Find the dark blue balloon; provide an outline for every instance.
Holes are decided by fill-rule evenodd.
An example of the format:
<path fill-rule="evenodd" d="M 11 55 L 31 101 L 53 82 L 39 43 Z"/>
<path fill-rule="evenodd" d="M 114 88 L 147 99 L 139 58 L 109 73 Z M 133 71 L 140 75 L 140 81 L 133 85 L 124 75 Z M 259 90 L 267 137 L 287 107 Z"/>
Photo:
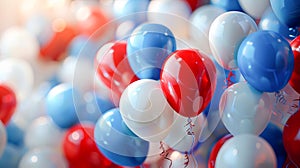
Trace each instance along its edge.
<path fill-rule="evenodd" d="M 299 35 L 299 33 L 298 29 L 294 28 L 290 28 L 286 25 L 281 22 L 274 13 L 271 8 L 268 8 L 263 15 L 259 23 L 259 28 L 262 30 L 268 30 L 276 32 L 280 34 L 286 38 L 290 40 L 292 40 Z"/>
<path fill-rule="evenodd" d="M 62 128 L 69 128 L 79 122 L 76 112 L 75 104 L 77 108 L 78 103 L 82 103 L 78 101 L 75 101 L 79 99 L 74 99 L 75 96 L 76 98 L 80 97 L 78 91 L 74 89 L 71 85 L 72 84 L 60 84 L 51 89 L 46 98 L 46 111 L 48 115 L 52 118 L 55 124 Z"/>
<path fill-rule="evenodd" d="M 160 77 L 160 73 L 162 65 L 169 54 L 176 50 L 176 43 L 175 38 L 172 32 L 166 27 L 162 25 L 158 24 L 154 24 L 146 23 L 148 24 L 143 24 L 137 27 L 128 39 L 127 42 L 127 55 L 129 63 L 134 73 L 141 79 L 151 79 L 158 80 Z"/>
<path fill-rule="evenodd" d="M 20 128 L 12 121 L 11 120 L 7 126 L 6 125 L 7 138 L 7 142 L 17 146 L 19 147 L 23 146 L 24 142 L 24 131 Z"/>
<path fill-rule="evenodd" d="M 115 163 L 119 165 L 126 166 L 137 166 L 142 164 L 145 160 L 148 153 L 149 147 L 149 142 L 143 140 L 138 137 L 127 127 L 122 118 L 120 113 L 119 108 L 115 108 L 110 110 L 100 117 L 98 121 L 95 126 L 94 135 L 95 141 L 99 149 L 102 153 L 104 155 L 109 159 Z"/>
<path fill-rule="evenodd" d="M 247 36 L 242 42 L 239 48 L 237 58 L 237 62 L 241 73 L 247 82 L 256 89 L 262 92 L 275 92 L 280 90 L 285 87 L 289 80 L 293 71 L 294 65 L 294 57 L 290 46 L 288 41 L 284 37 L 279 34 L 275 32 L 269 31 L 257 31 Z"/>
<path fill-rule="evenodd" d="M 269 123 L 265 130 L 264 130 L 260 136 L 266 140 L 271 146 L 273 149 L 276 155 L 277 161 L 277 166 L 278 168 L 282 168 L 283 165 L 286 159 L 287 155 L 287 154 L 284 147 L 283 142 L 282 131 L 275 125 L 271 123 Z"/>
<path fill-rule="evenodd" d="M 298 0 L 270 0 L 271 6 L 276 16 L 278 17 L 281 22 L 285 24 L 289 27 L 293 27 L 300 26 L 300 1 Z"/>
<path fill-rule="evenodd" d="M 211 0 L 211 4 L 212 4 L 221 8 L 222 8 L 227 11 L 243 11 L 238 1 L 239 0 Z"/>

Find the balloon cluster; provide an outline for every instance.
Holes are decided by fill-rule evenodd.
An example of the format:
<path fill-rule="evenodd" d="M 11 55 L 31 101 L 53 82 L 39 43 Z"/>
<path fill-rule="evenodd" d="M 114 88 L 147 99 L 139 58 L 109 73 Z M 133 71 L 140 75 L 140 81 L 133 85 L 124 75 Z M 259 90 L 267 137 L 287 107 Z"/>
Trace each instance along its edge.
<path fill-rule="evenodd" d="M 0 30 L 0 167 L 34 168 L 35 167 L 80 168 L 179 167 L 198 167 L 221 168 L 238 167 L 253 168 L 300 167 L 300 162 L 300 107 L 300 71 L 298 67 L 300 62 L 300 1 L 296 0 L 152 0 L 93 0 L 89 1 L 73 0 L 52 1 L 48 0 L 17 0 L 19 8 L 14 25 Z"/>

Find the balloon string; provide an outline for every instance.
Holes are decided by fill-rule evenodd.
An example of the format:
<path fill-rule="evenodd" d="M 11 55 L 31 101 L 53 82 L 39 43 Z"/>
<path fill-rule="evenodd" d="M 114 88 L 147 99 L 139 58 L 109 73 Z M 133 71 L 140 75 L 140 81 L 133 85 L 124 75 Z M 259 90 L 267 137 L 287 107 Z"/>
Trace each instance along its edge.
<path fill-rule="evenodd" d="M 190 150 L 191 148 L 191 154 L 193 158 L 195 158 L 193 154 L 192 148 L 193 149 L 195 141 L 195 135 L 193 131 L 193 127 L 195 126 L 194 123 L 193 123 L 191 118 L 189 117 L 187 120 L 187 125 L 186 123 L 185 127 L 188 127 L 186 131 L 186 132 L 188 136 L 192 136 L 192 142 Z M 184 164 L 185 168 L 187 167 L 190 161 L 189 157 L 188 152 L 185 152 L 185 160 Z M 199 165 L 195 166 L 197 167 Z M 195 163 L 197 164 L 197 162 Z"/>
<path fill-rule="evenodd" d="M 280 103 L 285 105 L 287 101 L 285 97 L 283 92 L 282 91 L 279 91 L 275 92 L 275 98 L 276 98 L 275 102 L 276 104 Z"/>
<path fill-rule="evenodd" d="M 228 75 L 224 81 L 225 83 L 226 86 L 227 84 L 227 88 L 234 84 L 234 83 L 231 79 L 231 77 L 234 77 L 236 75 L 231 71 L 233 70 L 230 70 Z"/>
<path fill-rule="evenodd" d="M 170 161 L 169 168 L 173 167 L 172 166 L 172 161 L 169 157 L 168 159 L 169 152 L 166 151 L 164 147 L 164 145 L 162 141 L 160 141 L 160 149 L 163 151 L 160 153 L 160 157 L 161 156 L 166 160 Z"/>

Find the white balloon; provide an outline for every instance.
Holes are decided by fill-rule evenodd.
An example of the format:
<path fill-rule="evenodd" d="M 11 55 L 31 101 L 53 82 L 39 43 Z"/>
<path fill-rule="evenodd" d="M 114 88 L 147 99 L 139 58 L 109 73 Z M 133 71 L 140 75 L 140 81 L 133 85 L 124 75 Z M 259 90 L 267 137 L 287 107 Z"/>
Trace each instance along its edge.
<path fill-rule="evenodd" d="M 198 165 L 197 161 L 193 155 L 186 155 L 181 153 L 177 151 L 173 151 L 170 155 L 169 153 L 168 159 L 164 159 L 162 163 L 162 167 L 165 168 L 166 168 L 170 167 L 170 164 L 172 160 L 172 165 L 171 167 L 178 168 L 197 168 L 201 165 Z M 188 163 L 185 162 L 189 161 L 188 162 Z M 168 160 L 169 158 L 170 160 Z"/>
<path fill-rule="evenodd" d="M 34 84 L 34 74 L 31 65 L 27 62 L 21 59 L 15 58 L 7 58 L 0 61 L 0 82 L 3 82 L 8 84 L 15 92 L 19 101 L 25 99 L 32 89 Z"/>
<path fill-rule="evenodd" d="M 192 14 L 190 18 L 191 25 L 189 31 L 189 35 L 193 40 L 197 42 L 197 48 L 198 48 L 202 51 L 208 55 L 212 54 L 210 49 L 209 42 L 209 30 L 212 23 L 217 17 L 225 12 L 225 10 L 221 8 L 219 8 L 213 5 L 205 5 L 201 7 L 200 7 L 195 11 Z"/>
<path fill-rule="evenodd" d="M 1 121 L 0 122 L 0 159 L 4 151 L 7 141 L 7 135 L 5 127 Z"/>
<path fill-rule="evenodd" d="M 148 79 L 142 79 L 137 81 L 130 84 L 125 90 L 122 94 L 120 100 L 120 111 L 123 119 L 126 124 L 135 134 L 141 138 L 151 142 L 158 142 L 165 138 L 169 132 L 174 118 L 174 112 L 172 108 L 171 108 L 163 94 L 159 81 Z"/>
<path fill-rule="evenodd" d="M 29 151 L 23 156 L 19 164 L 19 168 L 68 168 L 68 165 L 66 160 L 62 154 L 62 153 L 50 148 L 37 148 Z"/>
<path fill-rule="evenodd" d="M 252 18 L 246 14 L 241 12 L 236 11 L 227 12 L 222 14 L 215 19 L 211 25 L 209 32 L 209 42 L 210 48 L 215 59 L 220 65 L 229 70 L 238 69 L 235 57 L 235 53 L 237 50 L 239 45 L 245 37 L 258 29 L 256 24 Z"/>
<path fill-rule="evenodd" d="M 216 159 L 216 163 L 215 168 L 239 168 L 243 167 L 244 168 L 276 168 L 277 166 L 276 157 L 274 152 L 271 146 L 263 139 L 257 136 L 252 135 L 248 134 L 242 134 L 244 135 L 239 135 L 232 138 L 225 142 L 223 146 L 221 147 Z"/>
<path fill-rule="evenodd" d="M 251 16 L 257 19 L 260 19 L 264 13 L 266 9 L 270 6 L 270 0 L 238 0 L 240 5 L 244 11 L 250 15 Z"/>
<path fill-rule="evenodd" d="M 219 108 L 221 117 L 223 122 L 225 126 L 231 134 L 235 135 L 244 134 L 246 133 L 259 135 L 266 127 L 270 119 L 272 114 L 271 107 L 271 101 L 269 95 L 265 93 L 260 92 L 251 87 L 247 82 L 240 82 L 233 85 L 226 89 L 221 98 Z"/>
<path fill-rule="evenodd" d="M 49 147 L 53 149 L 60 149 L 63 135 L 63 131 L 58 127 L 55 124 L 50 117 L 40 117 L 34 120 L 25 133 L 25 142 L 26 146 L 30 149 L 44 147 Z"/>

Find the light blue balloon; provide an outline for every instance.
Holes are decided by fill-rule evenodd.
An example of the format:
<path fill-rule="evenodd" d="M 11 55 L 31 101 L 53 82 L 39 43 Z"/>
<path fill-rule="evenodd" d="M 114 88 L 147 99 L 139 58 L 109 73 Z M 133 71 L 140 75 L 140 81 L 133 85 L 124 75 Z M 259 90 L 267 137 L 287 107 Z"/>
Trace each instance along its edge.
<path fill-rule="evenodd" d="M 227 11 L 243 11 L 238 1 L 239 0 L 211 0 L 211 4 L 212 4 L 221 8 L 222 8 Z"/>
<path fill-rule="evenodd" d="M 7 142 L 17 146 L 20 147 L 24 145 L 24 131 L 15 124 L 14 121 L 11 120 L 6 127 L 7 137 Z"/>
<path fill-rule="evenodd" d="M 71 42 L 68 49 L 68 54 L 69 56 L 78 57 L 82 57 L 87 58 L 90 60 L 94 60 L 95 57 L 97 52 L 101 45 L 98 44 L 94 41 L 90 39 L 86 36 L 82 35 L 78 35 L 80 36 L 75 37 Z"/>
<path fill-rule="evenodd" d="M 26 150 L 25 148 L 19 147 L 9 143 L 7 144 L 6 145 L 4 151 L 1 157 L 0 158 L 0 167 L 3 168 L 17 168 L 22 157 L 25 154 Z"/>
<path fill-rule="evenodd" d="M 110 110 L 100 117 L 98 121 L 95 126 L 94 135 L 95 141 L 97 145 L 99 150 L 109 159 L 116 164 L 124 166 L 137 166 L 142 164 L 145 160 L 147 156 L 149 148 L 149 142 L 145 141 L 138 137 L 127 127 L 122 118 L 120 113 L 119 108 L 115 108 Z"/>

